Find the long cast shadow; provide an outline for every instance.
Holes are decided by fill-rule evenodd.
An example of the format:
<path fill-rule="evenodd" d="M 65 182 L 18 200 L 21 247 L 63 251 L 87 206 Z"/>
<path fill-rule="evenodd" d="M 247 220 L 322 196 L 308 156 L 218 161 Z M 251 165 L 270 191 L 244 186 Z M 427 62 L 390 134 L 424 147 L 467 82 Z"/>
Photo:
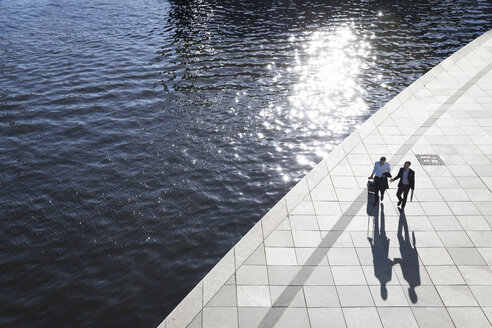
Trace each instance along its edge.
<path fill-rule="evenodd" d="M 370 242 L 373 258 L 374 275 L 380 281 L 380 291 L 382 299 L 387 300 L 387 290 L 386 285 L 392 278 L 392 268 L 395 263 L 394 261 L 390 260 L 388 256 L 389 252 L 390 239 L 387 237 L 385 229 L 385 224 L 384 205 L 382 203 L 380 214 L 378 210 L 378 205 L 372 206 L 373 203 L 368 198 L 368 207 L 367 214 L 370 215 L 368 219 L 372 217 L 373 223 L 373 232 L 372 237 L 368 236 L 369 244 Z"/>
<path fill-rule="evenodd" d="M 412 303 L 417 303 L 418 298 L 414 288 L 421 284 L 419 263 L 418 256 L 418 252 L 416 246 L 415 232 L 412 232 L 412 239 L 411 241 L 406 216 L 404 212 L 400 211 L 398 230 L 398 238 L 401 258 L 395 258 L 394 261 L 400 264 L 404 279 L 408 282 L 409 286 L 408 290 L 410 299 Z M 403 230 L 405 234 L 401 234 Z"/>

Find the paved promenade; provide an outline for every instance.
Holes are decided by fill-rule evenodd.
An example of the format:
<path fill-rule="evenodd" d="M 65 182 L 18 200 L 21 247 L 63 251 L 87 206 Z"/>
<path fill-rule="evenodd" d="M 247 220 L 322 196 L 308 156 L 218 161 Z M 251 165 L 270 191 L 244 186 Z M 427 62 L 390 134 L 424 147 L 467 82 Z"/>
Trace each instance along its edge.
<path fill-rule="evenodd" d="M 492 317 L 492 31 L 489 31 L 432 69 L 378 111 L 347 138 L 305 177 L 240 240 L 189 294 L 159 327 L 164 328 L 239 328 L 268 327 L 308 328 L 329 327 L 441 328 L 452 327 L 474 328 L 491 327 Z M 413 202 L 408 202 L 403 214 L 396 207 L 396 182 L 392 183 L 382 203 L 373 207 L 373 196 L 368 196 L 366 184 L 374 163 L 383 155 L 387 156 L 394 177 L 405 161 L 410 160 L 417 177 Z"/>

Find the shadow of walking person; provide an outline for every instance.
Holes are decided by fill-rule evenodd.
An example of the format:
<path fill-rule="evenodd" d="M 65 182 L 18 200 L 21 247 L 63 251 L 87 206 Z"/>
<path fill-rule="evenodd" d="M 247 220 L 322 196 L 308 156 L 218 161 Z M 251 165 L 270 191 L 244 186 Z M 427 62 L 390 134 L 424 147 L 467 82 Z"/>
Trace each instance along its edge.
<path fill-rule="evenodd" d="M 388 295 L 386 285 L 392 278 L 392 267 L 395 263 L 388 258 L 390 241 L 386 234 L 385 227 L 384 205 L 381 203 L 381 209 L 380 216 L 377 209 L 373 218 L 374 226 L 373 237 L 368 237 L 371 247 L 373 258 L 374 275 L 380 281 L 380 290 L 382 299 L 386 300 Z"/>
<path fill-rule="evenodd" d="M 416 246 L 415 232 L 412 232 L 412 241 L 410 238 L 405 212 L 400 211 L 400 215 L 398 229 L 398 238 L 401 257 L 400 259 L 396 258 L 394 260 L 395 263 L 400 263 L 401 268 L 404 279 L 408 282 L 409 286 L 408 290 L 410 299 L 412 303 L 417 303 L 418 298 L 416 293 L 415 288 L 421 284 L 419 267 L 418 252 Z M 404 229 L 404 234 L 401 233 Z"/>

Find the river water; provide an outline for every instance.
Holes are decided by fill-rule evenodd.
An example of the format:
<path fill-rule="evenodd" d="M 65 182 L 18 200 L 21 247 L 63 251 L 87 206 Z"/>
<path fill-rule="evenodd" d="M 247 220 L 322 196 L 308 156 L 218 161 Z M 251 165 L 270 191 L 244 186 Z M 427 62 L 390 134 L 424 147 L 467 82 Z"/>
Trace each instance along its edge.
<path fill-rule="evenodd" d="M 492 27 L 492 5 L 491 1 L 296 1 L 150 0 L 52 1 L 0 0 L 0 327 L 156 327 L 204 275 L 299 179 L 369 116 L 426 71 Z"/>

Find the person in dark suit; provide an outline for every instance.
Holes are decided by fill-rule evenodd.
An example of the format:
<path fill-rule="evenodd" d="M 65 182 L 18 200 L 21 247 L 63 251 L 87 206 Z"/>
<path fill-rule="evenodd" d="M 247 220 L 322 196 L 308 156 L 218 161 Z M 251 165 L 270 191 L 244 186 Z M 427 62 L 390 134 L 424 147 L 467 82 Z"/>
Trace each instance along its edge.
<path fill-rule="evenodd" d="M 399 200 L 397 205 L 400 206 L 401 204 L 401 209 L 403 210 L 406 204 L 408 195 L 410 188 L 413 191 L 415 187 L 415 172 L 410 168 L 411 162 L 406 160 L 403 167 L 400 168 L 398 175 L 394 178 L 390 179 L 391 182 L 400 179 L 400 181 L 398 185 L 398 189 L 396 195 Z M 402 196 L 403 193 L 403 198 Z"/>

